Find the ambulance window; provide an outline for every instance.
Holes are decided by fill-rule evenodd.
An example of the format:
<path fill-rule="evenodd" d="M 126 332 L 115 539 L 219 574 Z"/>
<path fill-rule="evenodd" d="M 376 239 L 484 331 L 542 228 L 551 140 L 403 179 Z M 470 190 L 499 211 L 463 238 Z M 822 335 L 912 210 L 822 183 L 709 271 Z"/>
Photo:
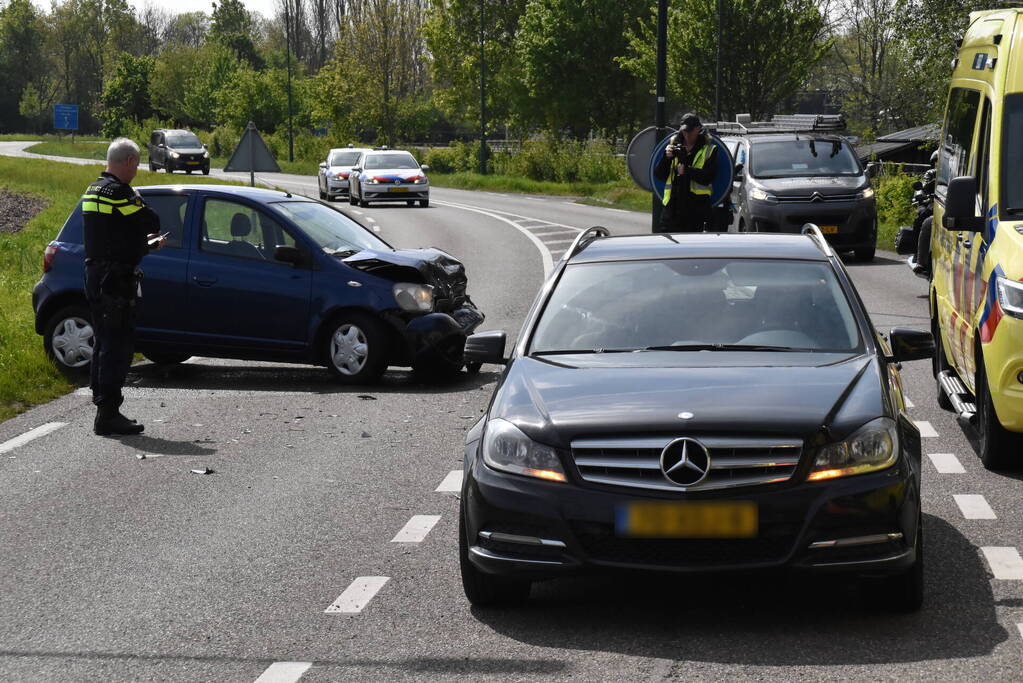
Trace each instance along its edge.
<path fill-rule="evenodd" d="M 1023 94 L 1016 93 L 1005 96 L 1003 107 L 1003 126 L 1001 146 L 1000 210 L 1001 218 L 1019 220 L 1018 216 L 1023 215 L 1023 161 Z"/>
<path fill-rule="evenodd" d="M 938 169 L 936 180 L 936 193 L 943 200 L 949 182 L 952 178 L 969 174 L 969 164 L 975 126 L 980 100 L 979 91 L 960 88 L 953 88 L 950 95 L 946 119 L 944 127 L 945 135 L 940 147 Z"/>
<path fill-rule="evenodd" d="M 990 100 L 985 96 L 981 119 L 980 130 L 981 139 L 978 148 L 975 168 L 978 182 L 978 198 L 980 205 L 978 209 L 978 215 L 986 215 L 987 208 L 989 173 L 990 120 L 991 114 L 991 107 Z"/>

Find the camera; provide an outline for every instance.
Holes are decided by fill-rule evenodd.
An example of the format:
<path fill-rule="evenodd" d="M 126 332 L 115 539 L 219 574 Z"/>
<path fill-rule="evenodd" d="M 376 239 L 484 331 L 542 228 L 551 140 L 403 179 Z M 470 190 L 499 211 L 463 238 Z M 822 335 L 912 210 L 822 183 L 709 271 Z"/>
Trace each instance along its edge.
<path fill-rule="evenodd" d="M 678 156 L 684 156 L 685 150 L 683 144 L 674 143 L 670 143 L 666 148 L 672 151 L 673 155 Z"/>

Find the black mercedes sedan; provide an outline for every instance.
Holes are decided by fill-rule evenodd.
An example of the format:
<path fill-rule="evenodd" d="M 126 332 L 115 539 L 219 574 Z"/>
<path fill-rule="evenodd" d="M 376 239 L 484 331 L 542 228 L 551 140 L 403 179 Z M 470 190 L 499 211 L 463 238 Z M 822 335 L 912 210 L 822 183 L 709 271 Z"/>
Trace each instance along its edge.
<path fill-rule="evenodd" d="M 597 227 L 581 234 L 543 286 L 508 359 L 505 332 L 478 333 L 467 340 L 465 361 L 507 364 L 484 417 L 467 433 L 460 515 L 460 565 L 465 594 L 477 606 L 525 601 L 534 581 L 586 571 L 722 572 L 778 569 L 843 572 L 870 578 L 885 606 L 906 612 L 920 608 L 923 592 L 923 534 L 920 503 L 921 434 L 906 414 L 898 363 L 932 356 L 934 343 L 929 333 L 893 328 L 887 339 L 876 331 L 843 265 L 815 225 L 798 234 L 666 234 L 614 237 Z"/>

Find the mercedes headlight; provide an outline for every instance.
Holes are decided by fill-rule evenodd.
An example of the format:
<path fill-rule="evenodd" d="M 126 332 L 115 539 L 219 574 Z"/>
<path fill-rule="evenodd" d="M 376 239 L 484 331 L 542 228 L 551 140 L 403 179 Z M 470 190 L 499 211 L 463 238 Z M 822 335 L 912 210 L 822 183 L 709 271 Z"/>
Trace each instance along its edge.
<path fill-rule="evenodd" d="M 1000 306 L 1005 313 L 1015 318 L 1023 318 L 1023 283 L 1018 282 L 1001 276 L 996 276 L 996 287 L 998 299 Z"/>
<path fill-rule="evenodd" d="M 815 481 L 859 474 L 885 469 L 896 462 L 899 452 L 899 444 L 896 423 L 888 418 L 879 418 L 866 424 L 845 440 L 821 447 L 817 453 L 808 480 Z"/>
<path fill-rule="evenodd" d="M 429 312 L 433 310 L 434 303 L 432 286 L 413 283 L 396 283 L 393 287 L 394 298 L 403 310 L 418 312 Z"/>
<path fill-rule="evenodd" d="M 750 190 L 750 198 L 754 200 L 761 201 L 775 201 L 776 197 L 770 194 L 764 190 L 760 188 L 755 187 Z"/>
<path fill-rule="evenodd" d="M 874 197 L 875 192 L 872 188 L 868 187 L 858 192 L 858 197 L 861 199 L 869 199 Z"/>
<path fill-rule="evenodd" d="M 485 463 L 493 469 L 552 481 L 565 482 L 566 478 L 559 459 L 554 449 L 534 441 L 521 432 L 516 426 L 505 420 L 498 418 L 488 421 L 482 444 L 482 452 Z"/>

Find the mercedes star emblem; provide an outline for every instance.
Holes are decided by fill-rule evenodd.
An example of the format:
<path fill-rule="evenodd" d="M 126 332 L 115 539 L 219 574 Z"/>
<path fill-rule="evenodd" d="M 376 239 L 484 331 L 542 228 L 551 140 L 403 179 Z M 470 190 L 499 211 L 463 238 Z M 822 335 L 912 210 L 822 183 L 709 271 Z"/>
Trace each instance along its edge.
<path fill-rule="evenodd" d="M 706 447 L 698 441 L 694 439 L 683 437 L 674 440 L 663 448 L 660 458 L 660 466 L 665 477 L 671 482 L 684 487 L 692 486 L 703 480 L 708 474 L 710 467 L 710 458 Z"/>

